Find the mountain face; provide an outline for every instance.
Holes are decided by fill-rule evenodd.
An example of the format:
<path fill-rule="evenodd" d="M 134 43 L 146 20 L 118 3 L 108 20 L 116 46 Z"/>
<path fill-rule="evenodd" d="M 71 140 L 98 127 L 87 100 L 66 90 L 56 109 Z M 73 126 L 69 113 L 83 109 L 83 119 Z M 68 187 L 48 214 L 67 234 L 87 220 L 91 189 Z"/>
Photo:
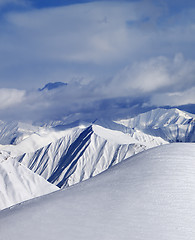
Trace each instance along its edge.
<path fill-rule="evenodd" d="M 117 123 L 121 124 L 127 127 L 136 129 L 153 136 L 157 136 L 162 138 L 166 141 L 171 142 L 195 142 L 195 117 L 193 114 L 189 114 L 181 111 L 177 109 L 155 109 L 148 112 L 139 115 L 133 118 L 121 120 L 117 121 Z"/>
<path fill-rule="evenodd" d="M 36 197 L 58 190 L 58 188 L 48 182 L 37 174 L 34 173 L 14 159 L 10 157 L 8 153 L 0 151 L 0 156 L 0 210 L 11 206 L 17 203 Z"/>
<path fill-rule="evenodd" d="M 194 232 L 195 221 L 193 209 L 195 209 L 195 143 L 174 143 L 164 145 L 144 151 L 122 162 L 99 175 L 86 181 L 69 188 L 28 202 L 0 212 L 0 227 L 1 239 L 7 239 L 34 240 L 63 239 L 76 240 L 74 239 L 88 240 L 92 239 L 97 240 L 101 239 L 104 240 L 110 239 L 115 240 L 121 239 L 126 240 L 132 239 L 147 240 L 155 239 L 162 240 L 168 239 L 175 240 L 191 240 L 195 239 L 195 230 Z"/>

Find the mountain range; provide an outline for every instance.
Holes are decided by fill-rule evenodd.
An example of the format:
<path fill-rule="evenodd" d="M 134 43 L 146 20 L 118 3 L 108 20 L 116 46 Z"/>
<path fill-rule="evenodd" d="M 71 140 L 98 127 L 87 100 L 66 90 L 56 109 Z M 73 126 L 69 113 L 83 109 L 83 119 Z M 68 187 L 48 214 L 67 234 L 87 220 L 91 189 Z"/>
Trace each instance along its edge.
<path fill-rule="evenodd" d="M 67 125 L 66 122 L 60 121 L 53 122 L 49 125 L 37 126 L 29 123 L 13 122 L 0 122 L 0 141 L 1 161 L 0 165 L 1 173 L 1 185 L 5 186 L 0 196 L 1 202 L 0 208 L 2 209 L 31 198 L 39 196 L 56 190 L 60 188 L 66 188 L 95 176 L 128 158 L 136 154 L 151 148 L 162 145 L 175 142 L 195 142 L 195 120 L 194 115 L 177 109 L 166 109 L 159 108 L 143 113 L 131 118 L 114 120 L 97 119 L 92 122 L 79 121 Z M 18 180 L 21 185 L 21 190 L 17 192 L 18 187 Z M 25 188 L 25 181 L 28 181 L 29 189 Z M 22 170 L 23 179 L 20 178 Z"/>

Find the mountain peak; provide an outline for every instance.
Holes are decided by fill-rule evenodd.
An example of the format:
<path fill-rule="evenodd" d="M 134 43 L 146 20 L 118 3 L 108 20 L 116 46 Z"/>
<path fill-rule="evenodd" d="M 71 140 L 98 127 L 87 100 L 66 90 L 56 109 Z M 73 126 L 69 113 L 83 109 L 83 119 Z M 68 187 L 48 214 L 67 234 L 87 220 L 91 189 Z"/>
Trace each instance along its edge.
<path fill-rule="evenodd" d="M 67 86 L 67 83 L 61 82 L 53 82 L 55 83 L 49 82 L 51 83 L 47 83 L 43 88 L 39 88 L 39 92 L 40 91 L 48 90 L 49 91 L 60 87 Z"/>

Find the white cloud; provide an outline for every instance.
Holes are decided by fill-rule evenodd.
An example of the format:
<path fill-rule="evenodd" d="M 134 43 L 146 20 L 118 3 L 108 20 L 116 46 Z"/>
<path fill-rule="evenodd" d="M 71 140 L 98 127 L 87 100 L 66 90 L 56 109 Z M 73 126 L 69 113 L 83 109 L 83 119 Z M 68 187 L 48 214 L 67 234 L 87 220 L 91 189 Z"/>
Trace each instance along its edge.
<path fill-rule="evenodd" d="M 83 81 L 83 79 L 79 79 L 74 82 L 69 83 L 66 87 L 43 92 L 35 91 L 28 92 L 26 95 L 24 91 L 14 90 L 7 90 L 3 89 L 0 93 L 3 104 L 1 108 L 5 110 L 9 107 L 9 111 L 18 118 L 22 117 L 29 118 L 33 120 L 42 119 L 53 119 L 60 118 L 72 114 L 88 114 L 92 116 L 106 114 L 110 111 L 114 114 L 121 111 L 121 108 L 125 108 L 131 105 L 131 101 L 135 104 L 140 103 L 144 101 L 146 106 L 154 105 L 158 106 L 169 105 L 180 105 L 184 104 L 195 103 L 194 91 L 195 61 L 185 59 L 181 54 L 177 54 L 174 58 L 160 57 L 153 58 L 147 61 L 138 62 L 126 68 L 111 79 L 107 79 L 107 81 L 96 81 L 88 79 L 88 81 Z M 0 115 L 4 115 L 2 111 Z"/>
<path fill-rule="evenodd" d="M 13 89 L 0 89 L 1 112 L 1 116 L 5 116 L 5 113 L 10 116 L 13 114 L 14 118 L 19 118 L 23 117 L 29 119 L 35 120 L 39 119 L 54 119 L 76 113 L 94 115 L 107 114 L 109 109 L 114 115 L 118 110 L 120 113 L 120 107 L 124 108 L 132 104 L 130 102 L 139 103 L 144 100 L 146 106 L 151 105 L 161 106 L 164 105 L 180 105 L 184 104 L 195 103 L 194 91 L 195 61 L 185 59 L 182 54 L 177 54 L 174 58 L 160 57 L 152 58 L 146 61 L 141 61 L 127 67 L 111 79 L 100 81 L 95 81 L 89 77 L 84 79 L 77 77 L 64 88 L 55 89 L 51 91 L 31 91 L 25 94 L 25 91 Z"/>
<path fill-rule="evenodd" d="M 116 96 L 132 96 L 141 95 L 152 94 L 156 92 L 176 92 L 189 89 L 194 86 L 195 66 L 195 61 L 189 60 L 185 60 L 181 54 L 177 54 L 174 58 L 160 57 L 153 58 L 146 61 L 137 62 L 127 67 L 117 74 L 111 81 L 105 91 L 110 91 Z"/>
<path fill-rule="evenodd" d="M 19 104 L 23 101 L 25 96 L 25 92 L 24 90 L 10 89 L 0 88 L 0 110 L 9 108 L 15 106 Z"/>
<path fill-rule="evenodd" d="M 139 19 L 140 13 L 135 11 L 135 4 L 129 3 L 118 4 L 116 3 L 111 4 L 107 2 L 100 3 L 96 2 L 92 3 L 71 6 L 33 11 L 26 13 L 15 14 L 11 13 L 7 18 L 8 23 L 12 25 L 12 28 L 16 29 L 14 42 L 21 48 L 16 51 L 31 53 L 31 57 L 50 58 L 65 61 L 87 62 L 104 63 L 111 60 L 113 61 L 126 55 L 126 47 L 129 39 L 126 21 Z M 129 51 L 131 48 L 129 45 Z M 9 40 L 12 44 L 11 39 Z M 131 41 L 134 42 L 133 38 Z"/>

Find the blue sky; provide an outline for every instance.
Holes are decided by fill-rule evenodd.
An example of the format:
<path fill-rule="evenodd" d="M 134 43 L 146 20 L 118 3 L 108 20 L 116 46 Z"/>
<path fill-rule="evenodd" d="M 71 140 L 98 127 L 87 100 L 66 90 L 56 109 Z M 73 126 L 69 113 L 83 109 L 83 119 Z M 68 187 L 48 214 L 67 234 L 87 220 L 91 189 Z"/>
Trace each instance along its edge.
<path fill-rule="evenodd" d="M 105 1 L 35 0 L 0 0 L 0 100 L 2 104 L 0 108 L 0 118 L 4 115 L 10 115 L 23 109 L 32 109 L 25 114 L 31 116 L 35 110 L 39 113 L 44 107 L 46 115 L 58 106 L 59 112 L 67 108 L 72 113 L 78 112 L 84 109 L 92 109 L 106 99 L 124 99 L 124 104 L 136 100 L 146 106 L 178 105 L 195 103 L 195 52 L 193 51 L 195 43 L 195 1 L 189 0 L 171 0 Z M 43 87 L 46 83 L 58 81 L 67 82 L 69 87 L 59 93 L 55 91 L 48 93 L 36 93 L 37 89 Z M 67 103 L 61 106 L 61 102 Z"/>

